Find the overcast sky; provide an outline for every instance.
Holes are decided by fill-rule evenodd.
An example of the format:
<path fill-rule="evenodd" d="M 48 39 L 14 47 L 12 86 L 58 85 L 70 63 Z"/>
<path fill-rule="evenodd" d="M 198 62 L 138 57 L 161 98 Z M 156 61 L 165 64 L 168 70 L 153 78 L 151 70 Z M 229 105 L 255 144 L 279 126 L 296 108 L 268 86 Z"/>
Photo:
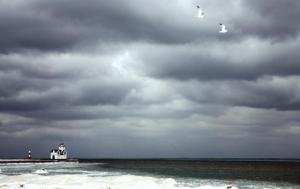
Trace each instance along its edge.
<path fill-rule="evenodd" d="M 62 142 L 66 144 L 71 157 L 106 158 L 200 157 L 300 158 L 300 12 L 300 0 L 145 0 L 0 0 L 0 158 L 25 158 L 28 149 L 32 150 L 33 157 L 48 157 L 50 150 Z M 197 19 L 197 5 L 201 6 L 205 14 L 205 19 Z M 229 32 L 225 34 L 219 34 L 219 23 L 225 23 Z"/>

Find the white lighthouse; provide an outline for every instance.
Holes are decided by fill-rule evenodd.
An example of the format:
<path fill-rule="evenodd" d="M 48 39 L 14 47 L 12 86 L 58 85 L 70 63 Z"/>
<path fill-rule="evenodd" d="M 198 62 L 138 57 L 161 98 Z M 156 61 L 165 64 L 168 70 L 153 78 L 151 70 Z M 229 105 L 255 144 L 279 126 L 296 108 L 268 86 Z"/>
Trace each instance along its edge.
<path fill-rule="evenodd" d="M 50 155 L 50 159 L 57 160 L 63 160 L 67 159 L 67 153 L 66 146 L 62 143 L 61 143 L 58 148 L 59 149 L 52 149 Z"/>

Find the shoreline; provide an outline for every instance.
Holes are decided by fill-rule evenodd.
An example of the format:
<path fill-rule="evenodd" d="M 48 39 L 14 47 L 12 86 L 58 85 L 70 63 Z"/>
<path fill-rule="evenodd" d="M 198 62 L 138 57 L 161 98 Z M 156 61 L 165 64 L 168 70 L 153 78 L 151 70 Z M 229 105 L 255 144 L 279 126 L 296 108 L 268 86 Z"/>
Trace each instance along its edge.
<path fill-rule="evenodd" d="M 28 163 L 59 163 L 64 162 L 64 163 L 68 162 L 69 163 L 79 163 L 79 160 L 77 159 L 73 159 L 59 160 L 43 159 L 0 159 L 0 164 L 11 164 Z"/>

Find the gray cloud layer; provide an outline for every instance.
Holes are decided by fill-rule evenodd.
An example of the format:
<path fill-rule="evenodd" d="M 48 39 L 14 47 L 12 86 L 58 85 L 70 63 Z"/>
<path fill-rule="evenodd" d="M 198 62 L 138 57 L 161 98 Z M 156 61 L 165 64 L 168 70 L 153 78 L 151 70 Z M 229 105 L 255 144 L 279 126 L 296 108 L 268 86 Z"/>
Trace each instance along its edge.
<path fill-rule="evenodd" d="M 26 149 L 31 148 L 35 156 L 48 157 L 48 151 L 60 142 L 66 142 L 72 155 L 78 157 L 285 157 L 300 158 L 300 152 L 298 147 L 300 130 L 299 112 L 300 114 L 299 56 L 300 42 L 298 21 L 300 4 L 297 0 L 279 1 L 245 1 L 200 0 L 199 2 L 205 11 L 205 19 L 199 20 L 196 16 L 195 2 L 178 0 L 173 2 L 167 0 L 143 2 L 135 0 L 120 1 L 38 0 L 0 1 L 0 146 L 2 150 L 0 157 L 21 157 L 26 153 Z M 229 33 L 225 35 L 218 34 L 218 22 L 226 23 Z"/>

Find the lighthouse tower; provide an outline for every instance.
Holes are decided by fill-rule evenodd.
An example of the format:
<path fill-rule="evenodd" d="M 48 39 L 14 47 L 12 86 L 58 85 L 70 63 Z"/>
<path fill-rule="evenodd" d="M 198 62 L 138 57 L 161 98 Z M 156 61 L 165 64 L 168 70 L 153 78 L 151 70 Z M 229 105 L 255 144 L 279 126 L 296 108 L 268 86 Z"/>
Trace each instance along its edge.
<path fill-rule="evenodd" d="M 66 146 L 62 143 L 61 143 L 58 148 L 59 149 L 52 149 L 50 155 L 50 159 L 52 159 L 55 160 L 53 159 L 62 160 L 67 159 L 67 153 Z"/>
<path fill-rule="evenodd" d="M 61 144 L 60 145 L 58 149 L 60 153 L 61 151 L 62 154 L 60 155 L 63 155 L 63 152 L 66 152 L 66 148 L 64 144 L 63 143 Z"/>
<path fill-rule="evenodd" d="M 28 153 L 28 159 L 31 159 L 32 158 L 31 154 L 31 150 L 29 150 Z"/>

